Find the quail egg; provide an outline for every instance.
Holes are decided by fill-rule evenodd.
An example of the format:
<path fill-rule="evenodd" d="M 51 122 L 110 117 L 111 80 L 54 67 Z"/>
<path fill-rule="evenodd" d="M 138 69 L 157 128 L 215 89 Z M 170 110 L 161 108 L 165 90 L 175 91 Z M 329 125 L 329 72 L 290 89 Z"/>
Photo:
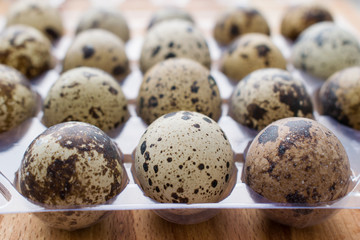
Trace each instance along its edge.
<path fill-rule="evenodd" d="M 210 68 L 211 62 L 210 54 L 208 46 L 204 36 L 193 24 L 183 20 L 168 20 L 160 23 L 150 29 L 145 37 L 141 52 L 140 61 L 140 70 L 144 73 L 157 63 L 166 59 L 178 57 L 189 58 L 197 61 L 208 68 Z"/>
<path fill-rule="evenodd" d="M 92 124 L 107 132 L 116 128 L 127 120 L 129 116 L 126 99 L 120 86 L 112 76 L 101 70 L 95 68 L 83 67 L 79 67 L 63 73 L 50 89 L 44 101 L 43 109 L 44 113 L 43 120 L 45 125 L 49 127 L 58 123 L 70 121 L 80 121 Z"/>
<path fill-rule="evenodd" d="M 101 29 L 89 29 L 78 34 L 69 48 L 65 56 L 63 63 L 63 70 L 64 72 L 70 69 L 82 66 L 95 67 L 103 70 L 114 76 L 118 81 L 122 81 L 130 72 L 128 59 L 125 50 L 124 42 L 118 37 L 109 31 Z"/>
<path fill-rule="evenodd" d="M 223 54 L 222 61 L 220 68 L 223 73 L 232 80 L 237 82 L 253 71 L 258 69 L 265 68 L 275 68 L 286 69 L 286 61 L 278 47 L 274 44 L 268 36 L 263 34 L 257 33 L 249 33 L 243 35 L 231 45 L 227 51 Z"/>
<path fill-rule="evenodd" d="M 319 5 L 315 4 L 304 4 L 293 6 L 287 9 L 282 19 L 281 23 L 281 27 L 280 31 L 283 36 L 293 41 L 308 27 L 319 22 L 328 21 L 333 21 L 332 15 L 328 9 L 324 6 Z"/>
<path fill-rule="evenodd" d="M 312 25 L 308 28 L 300 35 L 293 48 L 291 59 L 295 67 L 313 76 L 324 80 L 334 73 L 347 67 L 358 65 L 360 64 L 360 46 L 358 40 L 350 33 L 330 22 L 323 22 Z"/>
<path fill-rule="evenodd" d="M 245 160 L 243 175 L 243 179 L 248 186 L 255 192 L 266 199 L 275 202 L 293 204 L 302 204 L 302 206 L 310 206 L 313 204 L 327 204 L 343 197 L 347 194 L 351 175 L 350 164 L 344 148 L 338 138 L 328 129 L 316 121 L 310 119 L 298 118 L 286 118 L 275 122 L 269 125 L 265 128 L 255 137 L 248 150 Z M 274 218 L 276 213 L 276 220 L 287 225 L 291 225 L 302 226 L 317 218 L 323 218 L 323 216 L 318 212 L 322 210 L 306 209 L 296 209 L 282 210 L 279 212 L 276 210 L 269 210 Z"/>
<path fill-rule="evenodd" d="M 232 9 L 225 12 L 217 19 L 214 29 L 213 34 L 215 39 L 219 44 L 223 45 L 227 45 L 231 43 L 235 39 L 243 34 L 254 32 L 262 33 L 270 36 L 270 29 L 268 24 L 266 20 L 260 12 L 256 9 L 249 7 L 237 7 L 239 8 Z"/>
<path fill-rule="evenodd" d="M 91 9 L 85 12 L 80 19 L 77 27 L 76 32 L 79 33 L 85 30 L 97 28 L 107 30 L 118 36 L 120 38 L 125 42 L 129 41 L 130 35 L 130 31 L 126 20 L 122 13 L 116 10 L 101 8 L 97 8 L 95 9 Z"/>
<path fill-rule="evenodd" d="M 141 138 L 135 152 L 135 173 L 141 187 L 146 195 L 154 200 L 159 202 L 176 203 L 193 203 L 216 202 L 220 200 L 223 193 L 229 185 L 229 181 L 233 173 L 234 168 L 233 153 L 229 142 L 223 131 L 215 121 L 202 114 L 195 112 L 180 111 L 167 114 L 159 118 L 150 125 Z"/>
<path fill-rule="evenodd" d="M 308 94 L 303 83 L 299 80 L 295 78 L 288 72 L 281 69 L 268 68 L 254 71 L 238 83 L 230 99 L 230 115 L 238 122 L 244 125 L 257 130 L 261 130 L 271 123 L 277 120 L 288 117 L 300 117 L 313 118 L 313 108 L 310 96 Z"/>
<path fill-rule="evenodd" d="M 210 71 L 202 65 L 194 60 L 182 58 L 175 58 L 166 60 L 157 64 L 147 72 L 141 85 L 137 99 L 137 110 L 141 118 L 148 124 L 149 124 L 164 114 L 175 111 L 186 110 L 200 112 L 217 121 L 221 115 L 221 105 L 222 101 L 220 95 L 215 79 L 210 75 Z"/>
<path fill-rule="evenodd" d="M 121 192 L 125 174 L 122 167 L 121 153 L 117 147 L 107 135 L 95 126 L 85 123 L 73 122 L 59 124 L 47 129 L 41 134 L 30 144 L 25 153 L 19 170 L 18 183 L 20 193 L 30 200 L 47 208 L 75 208 L 83 206 L 93 205 L 106 203 L 111 201 Z M 37 216 L 50 226 L 69 230 L 73 230 L 89 226 L 99 220 L 106 213 L 102 212 L 96 212 L 65 211 L 63 212 L 38 213 Z"/>
<path fill-rule="evenodd" d="M 7 15 L 7 26 L 18 24 L 22 24 L 30 26 L 35 28 L 47 36 L 50 41 L 54 41 L 58 39 L 62 36 L 64 31 L 62 21 L 60 14 L 57 9 L 53 7 L 45 1 L 31 0 L 26 0 L 24 1 L 18 1 L 11 6 Z"/>
<path fill-rule="evenodd" d="M 12 25 L 0 34 L 0 63 L 10 66 L 18 70 L 28 78 L 30 79 L 40 75 L 50 68 L 52 66 L 51 45 L 50 41 L 40 32 L 37 29 L 23 25 Z"/>
<path fill-rule="evenodd" d="M 351 127 L 360 131 L 360 66 L 353 66 L 340 71 L 332 75 L 322 86 L 319 93 L 320 104 L 322 108 L 322 112 L 324 115 L 328 115 L 336 119 L 341 123 Z"/>
<path fill-rule="evenodd" d="M 166 7 L 155 12 L 152 16 L 149 23 L 148 28 L 149 29 L 158 23 L 165 21 L 177 19 L 179 19 L 187 21 L 191 23 L 194 23 L 194 21 L 192 17 L 188 12 L 183 9 L 174 7 Z"/>
<path fill-rule="evenodd" d="M 0 64 L 0 133 L 5 132 L 19 125 L 26 120 L 31 117 L 35 115 L 37 104 L 37 97 L 36 93 L 32 90 L 30 85 L 27 80 L 21 73 L 14 69 L 5 65 Z"/>

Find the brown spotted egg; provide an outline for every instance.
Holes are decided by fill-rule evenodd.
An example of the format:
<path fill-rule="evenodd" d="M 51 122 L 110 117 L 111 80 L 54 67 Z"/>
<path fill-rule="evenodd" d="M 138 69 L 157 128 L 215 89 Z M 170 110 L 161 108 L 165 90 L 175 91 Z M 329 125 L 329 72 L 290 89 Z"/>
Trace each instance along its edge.
<path fill-rule="evenodd" d="M 222 58 L 222 62 L 220 68 L 223 73 L 232 80 L 237 82 L 253 71 L 264 68 L 275 68 L 286 69 L 286 61 L 282 54 L 280 50 L 271 40 L 269 36 L 263 34 L 257 33 L 249 33 L 243 35 L 233 43 L 229 48 L 224 54 Z"/>
<path fill-rule="evenodd" d="M 194 26 L 191 22 L 176 19 L 178 20 L 170 20 L 161 22 L 157 24 L 149 30 L 144 39 L 139 62 L 141 71 L 144 73 L 157 63 L 167 59 L 176 57 L 189 58 L 199 62 L 206 67 L 210 69 L 211 59 L 209 49 L 204 36 L 199 29 Z"/>
<path fill-rule="evenodd" d="M 31 79 L 41 74 L 52 67 L 51 45 L 50 41 L 39 31 L 37 29 L 23 25 L 12 25 L 5 29 L 0 35 L 0 63 L 10 66 L 18 70 L 28 78 Z"/>
<path fill-rule="evenodd" d="M 270 29 L 268 24 L 266 20 L 260 12 L 256 9 L 249 7 L 239 7 L 227 11 L 222 14 L 217 20 L 214 29 L 213 34 L 215 39 L 219 44 L 223 45 L 227 45 L 231 43 L 236 38 L 243 34 L 254 32 L 262 33 L 270 36 Z"/>
<path fill-rule="evenodd" d="M 315 4 L 303 4 L 299 5 L 293 6 L 287 9 L 282 19 L 281 24 L 281 34 L 287 38 L 293 41 L 307 28 L 312 25 L 319 22 L 328 21 L 333 21 L 332 15 L 328 9 L 324 6 L 319 5 Z"/>
<path fill-rule="evenodd" d="M 336 119 L 341 123 L 351 127 L 355 129 L 360 130 L 360 66 L 355 66 L 340 71 L 332 75 L 322 86 L 319 93 L 320 104 L 324 115 L 328 115 Z"/>
<path fill-rule="evenodd" d="M 113 33 L 123 40 L 124 42 L 128 41 L 130 37 L 130 33 L 128 25 L 126 20 L 122 13 L 118 11 L 113 9 L 99 8 L 95 8 L 89 10 L 84 13 L 80 19 L 77 27 L 76 32 L 79 33 L 85 30 L 90 29 L 98 28 L 107 30 Z"/>
<path fill-rule="evenodd" d="M 74 122 L 67 122 L 50 127 L 41 134 L 30 144 L 25 153 L 19 171 L 18 182 L 19 190 L 23 196 L 37 204 L 43 205 L 49 208 L 75 208 L 80 206 L 102 204 L 112 200 L 121 192 L 124 179 L 123 173 L 121 154 L 118 148 L 106 134 L 95 126 L 86 123 Z M 38 213 L 37 216 L 42 219 L 49 225 L 53 227 L 71 230 L 82 228 L 97 222 L 106 212 L 96 212 L 65 211 L 67 212 Z"/>
<path fill-rule="evenodd" d="M 243 179 L 248 186 L 255 192 L 265 199 L 275 202 L 293 204 L 301 204 L 305 206 L 313 204 L 324 204 L 342 198 L 347 194 L 350 181 L 351 172 L 348 158 L 344 148 L 340 141 L 332 132 L 322 125 L 314 120 L 303 118 L 285 118 L 271 124 L 261 131 L 252 142 L 246 155 L 243 175 Z M 319 210 L 307 209 L 292 209 L 279 211 L 275 210 L 271 210 L 269 216 L 280 222 L 288 225 L 303 226 L 315 219 L 324 217 Z"/>
<path fill-rule="evenodd" d="M 220 200 L 223 193 L 227 188 L 234 169 L 233 154 L 229 141 L 222 130 L 216 122 L 202 114 L 194 112 L 181 111 L 167 114 L 159 118 L 150 125 L 141 138 L 135 152 L 135 173 L 142 189 L 147 196 L 159 202 L 178 203 L 193 203 L 216 202 Z"/>
<path fill-rule="evenodd" d="M 128 59 L 125 50 L 124 42 L 114 34 L 106 30 L 100 29 L 89 29 L 78 34 L 67 51 L 63 63 L 63 70 L 64 72 L 70 69 L 82 66 L 95 67 L 103 70 L 114 76 L 119 81 L 123 80 L 130 72 Z"/>
<path fill-rule="evenodd" d="M 229 111 L 231 116 L 238 122 L 253 129 L 260 130 L 276 120 L 288 117 L 300 117 L 313 118 L 313 108 L 310 96 L 307 92 L 303 83 L 299 80 L 295 78 L 288 72 L 281 69 L 267 68 L 254 71 L 238 83 L 230 99 L 230 107 Z"/>
<path fill-rule="evenodd" d="M 116 128 L 127 120 L 129 116 L 127 105 L 127 101 L 120 86 L 112 76 L 105 72 L 95 68 L 83 67 L 79 67 L 63 73 L 50 89 L 44 101 L 43 109 L 44 113 L 43 118 L 44 124 L 49 127 L 58 123 L 70 121 L 80 121 L 92 124 L 107 132 Z"/>
<path fill-rule="evenodd" d="M 19 125 L 27 119 L 35 115 L 37 104 L 37 97 L 36 93 L 32 90 L 30 85 L 27 80 L 21 73 L 14 69 L 5 65 L 0 64 L 0 133 L 7 131 Z"/>
<path fill-rule="evenodd" d="M 59 11 L 55 8 L 45 1 L 31 0 L 27 0 L 25 1 L 17 1 L 11 6 L 7 15 L 7 26 L 18 24 L 22 24 L 30 26 L 35 28 L 42 32 L 50 41 L 54 41 L 60 38 L 64 31 L 61 17 Z"/>
<path fill-rule="evenodd" d="M 173 7 L 167 7 L 160 9 L 152 14 L 148 27 L 149 30 L 151 28 L 158 23 L 165 21 L 171 20 L 178 19 L 184 20 L 189 22 L 194 23 L 194 19 L 192 17 L 188 12 L 181 8 Z"/>
<path fill-rule="evenodd" d="M 210 71 L 202 65 L 194 60 L 182 58 L 175 58 L 166 60 L 157 64 L 147 72 L 141 85 L 137 99 L 137 110 L 141 118 L 148 124 L 152 122 L 162 115 L 175 111 L 184 110 L 200 112 L 217 121 L 221 115 L 221 105 L 222 101 L 220 95 L 215 79 L 210 75 Z"/>
<path fill-rule="evenodd" d="M 358 40 L 354 35 L 331 22 L 320 22 L 308 27 L 298 38 L 292 50 L 291 60 L 295 67 L 313 76 L 324 80 L 331 76 L 332 74 L 345 68 L 357 65 L 360 65 L 360 45 Z"/>

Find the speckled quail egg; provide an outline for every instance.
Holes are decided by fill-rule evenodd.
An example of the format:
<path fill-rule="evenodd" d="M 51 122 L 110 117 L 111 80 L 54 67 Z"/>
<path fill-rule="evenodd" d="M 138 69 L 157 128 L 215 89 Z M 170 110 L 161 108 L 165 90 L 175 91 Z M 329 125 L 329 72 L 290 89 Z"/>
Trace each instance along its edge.
<path fill-rule="evenodd" d="M 221 64 L 220 68 L 223 73 L 232 80 L 237 82 L 253 71 L 258 69 L 265 68 L 275 68 L 286 69 L 286 61 L 278 47 L 274 44 L 268 36 L 263 34 L 257 33 L 249 33 L 243 35 L 231 45 L 227 51 L 223 55 Z"/>
<path fill-rule="evenodd" d="M 210 71 L 202 65 L 194 60 L 182 58 L 175 58 L 166 60 L 157 64 L 147 72 L 140 87 L 137 99 L 137 110 L 141 118 L 148 124 L 152 122 L 162 115 L 175 111 L 184 110 L 200 112 L 217 121 L 221 115 L 221 105 L 222 101 L 220 95 L 215 79 L 210 75 Z"/>
<path fill-rule="evenodd" d="M 114 76 L 119 81 L 123 80 L 130 72 L 128 59 L 125 50 L 124 42 L 118 37 L 109 31 L 100 29 L 89 29 L 78 34 L 69 48 L 63 62 L 63 71 L 82 66 L 95 67 L 103 70 Z"/>
<path fill-rule="evenodd" d="M 281 24 L 281 28 L 280 30 L 282 35 L 287 38 L 294 41 L 304 30 L 310 26 L 319 22 L 328 21 L 333 21 L 332 15 L 328 9 L 324 6 L 319 5 L 315 4 L 303 4 L 299 5 L 293 6 L 287 9 L 282 19 Z"/>
<path fill-rule="evenodd" d="M 37 204 L 45 204 L 45 207 L 52 208 L 74 208 L 89 205 L 102 204 L 111 201 L 121 192 L 125 173 L 123 172 L 121 154 L 118 148 L 106 134 L 96 127 L 87 123 L 73 122 L 67 122 L 50 127 L 32 141 L 26 151 L 19 170 L 18 183 L 19 191 L 27 198 Z M 101 218 L 104 212 L 92 212 L 64 211 L 66 212 L 48 213 L 39 213 L 37 216 L 44 220 L 48 224 L 53 227 L 71 230 L 85 227 L 94 223 Z"/>
<path fill-rule="evenodd" d="M 85 30 L 97 28 L 107 30 L 118 36 L 120 38 L 125 42 L 129 41 L 130 35 L 129 27 L 126 20 L 122 13 L 116 10 L 111 9 L 99 8 L 91 9 L 85 12 L 80 19 L 77 27 L 76 32 L 79 33 Z"/>
<path fill-rule="evenodd" d="M 58 39 L 62 36 L 64 31 L 62 21 L 60 14 L 57 9 L 53 7 L 45 1 L 31 0 L 27 0 L 23 1 L 18 1 L 11 6 L 7 15 L 7 26 L 18 24 L 22 24 L 27 25 L 33 27 L 37 29 L 47 36 L 50 41 L 54 41 Z"/>
<path fill-rule="evenodd" d="M 238 83 L 230 99 L 230 115 L 238 122 L 244 125 L 257 130 L 261 130 L 271 123 L 277 120 L 288 117 L 302 117 L 313 118 L 313 108 L 310 96 L 308 94 L 303 83 L 299 80 L 295 78 L 288 72 L 281 69 L 268 68 L 254 71 Z"/>
<path fill-rule="evenodd" d="M 332 75 L 322 86 L 319 93 L 319 99 L 323 114 L 328 115 L 336 119 L 341 123 L 356 129 L 360 130 L 360 66 L 355 66 L 340 71 Z"/>
<path fill-rule="evenodd" d="M 141 138 L 135 152 L 135 173 L 142 189 L 147 196 L 159 202 L 188 203 L 218 202 L 221 198 L 223 193 L 229 185 L 229 180 L 232 176 L 234 167 L 233 154 L 229 141 L 222 130 L 217 123 L 206 116 L 196 112 L 179 111 L 167 114 L 159 118 L 150 125 Z"/>
<path fill-rule="evenodd" d="M 348 158 L 344 148 L 339 140 L 332 132 L 322 125 L 314 120 L 303 118 L 286 118 L 277 121 L 264 128 L 255 138 L 251 144 L 246 156 L 243 174 L 243 179 L 248 186 L 254 191 L 266 199 L 275 202 L 293 204 L 302 204 L 306 206 L 313 204 L 325 204 L 343 197 L 347 194 L 350 181 L 351 172 Z M 277 216 L 276 220 L 289 225 L 295 224 L 300 225 L 306 223 L 314 217 L 319 217 L 319 210 L 305 209 L 292 209 L 287 211 L 277 212 Z"/>
<path fill-rule="evenodd" d="M 251 7 L 239 7 L 234 9 L 228 10 L 220 15 L 215 24 L 213 34 L 215 39 L 219 44 L 223 45 L 227 45 L 231 43 L 236 38 L 243 34 L 254 32 L 262 33 L 270 36 L 270 29 L 268 24 L 266 20 L 263 16 L 258 10 Z"/>
<path fill-rule="evenodd" d="M 30 85 L 27 80 L 21 73 L 14 69 L 10 67 L 0 64 L 0 133 L 7 131 L 17 126 L 26 120 L 34 115 L 36 110 L 37 104 L 37 94 L 32 90 Z"/>
<path fill-rule="evenodd" d="M 49 40 L 40 32 L 34 28 L 23 25 L 14 25 L 5 29 L 0 35 L 0 63 L 10 66 L 18 70 L 23 74 L 30 79 L 36 77 L 52 67 L 51 44 Z"/>
<path fill-rule="evenodd" d="M 150 29 L 145 37 L 141 52 L 140 61 L 140 70 L 144 73 L 157 63 L 166 59 L 178 57 L 189 58 L 197 61 L 208 68 L 210 68 L 211 60 L 209 49 L 204 36 L 193 24 L 183 20 L 168 20 L 160 23 Z"/>
<path fill-rule="evenodd" d="M 323 22 L 312 25 L 308 28 L 300 35 L 293 48 L 291 58 L 295 67 L 313 76 L 324 80 L 334 73 L 347 67 L 358 65 L 360 64 L 360 46 L 358 40 L 350 33 L 330 22 Z"/>
<path fill-rule="evenodd" d="M 158 23 L 163 22 L 161 21 L 166 21 L 170 20 L 179 19 L 187 21 L 191 23 L 194 23 L 194 21 L 191 15 L 185 10 L 180 8 L 174 7 L 167 7 L 157 11 L 152 15 L 149 23 L 148 28 L 149 29 Z"/>
<path fill-rule="evenodd" d="M 79 67 L 63 73 L 50 89 L 44 101 L 43 109 L 44 113 L 43 120 L 45 125 L 49 127 L 58 123 L 70 121 L 80 121 L 89 123 L 98 127 L 104 131 L 108 131 L 116 128 L 127 120 L 129 116 L 127 108 L 127 102 L 120 86 L 112 76 L 101 70 L 95 68 L 83 67 Z"/>

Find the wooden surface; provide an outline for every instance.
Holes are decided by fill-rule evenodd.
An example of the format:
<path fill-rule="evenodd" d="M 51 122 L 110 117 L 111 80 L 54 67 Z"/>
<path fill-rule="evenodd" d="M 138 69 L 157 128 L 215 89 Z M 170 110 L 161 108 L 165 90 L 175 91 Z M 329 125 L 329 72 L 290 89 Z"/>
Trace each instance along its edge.
<path fill-rule="evenodd" d="M 213 218 L 203 223 L 192 225 L 179 225 L 167 222 L 159 217 L 153 212 L 149 210 L 129 211 L 118 211 L 103 221 L 89 228 L 72 232 L 65 231 L 49 228 L 31 214 L 16 214 L 0 215 L 0 240 L 11 239 L 50 239 L 54 240 L 81 239 L 91 240 L 96 239 L 218 239 L 314 239 L 318 240 L 325 239 L 360 239 L 360 210 L 343 210 L 322 224 L 303 229 L 297 229 L 281 225 L 270 221 L 264 218 L 259 210 L 251 209 L 230 209 L 222 210 Z M 132 36 L 138 36 L 142 34 L 150 16 L 149 7 L 155 8 L 148 1 L 140 0 L 128 0 L 119 5 L 127 18 L 137 18 L 136 22 L 130 20 L 130 25 L 133 30 Z M 208 35 L 211 31 L 212 24 L 207 24 L 207 20 L 213 23 L 215 14 L 227 6 L 220 7 L 205 0 L 192 0 L 186 7 L 192 14 L 196 14 L 195 19 L 202 24 L 203 29 Z M 353 27 L 360 32 L 360 18 L 358 10 L 348 2 L 343 0 L 317 1 L 324 2 L 333 10 L 346 17 L 349 22 L 356 23 Z M 274 31 L 278 31 L 279 21 L 279 16 L 284 9 L 281 5 L 284 1 L 277 0 L 251 1 L 257 7 L 266 13 Z M 84 1 L 66 1 L 61 7 L 67 28 L 71 31 L 79 11 L 88 7 L 88 3 Z M 0 14 L 4 14 L 11 1 L 0 1 Z M 212 0 L 213 3 L 221 2 Z"/>
<path fill-rule="evenodd" d="M 141 240 L 154 239 L 180 239 L 178 240 L 195 239 L 207 240 L 218 239 L 228 240 L 244 239 L 248 240 L 252 239 L 301 240 L 305 239 L 322 240 L 334 240 L 338 239 L 345 240 L 352 239 L 356 240 L 360 239 L 360 210 L 343 210 L 324 223 L 303 229 L 297 229 L 284 226 L 270 221 L 264 218 L 259 210 L 250 209 L 240 210 L 231 210 L 223 210 L 213 218 L 203 223 L 192 225 L 179 225 L 167 222 L 159 217 L 150 210 L 128 211 L 118 211 L 101 222 L 87 229 L 70 232 L 50 228 L 46 226 L 38 219 L 30 214 L 12 214 L 0 216 L 0 239 L 4 240 L 9 239 L 13 240 L 24 239 L 78 240 L 137 239 Z"/>

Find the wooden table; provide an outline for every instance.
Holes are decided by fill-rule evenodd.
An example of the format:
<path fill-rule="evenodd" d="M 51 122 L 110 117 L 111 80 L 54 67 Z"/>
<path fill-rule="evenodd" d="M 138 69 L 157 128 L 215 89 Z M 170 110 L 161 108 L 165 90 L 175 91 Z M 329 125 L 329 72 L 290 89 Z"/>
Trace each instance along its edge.
<path fill-rule="evenodd" d="M 54 240 L 59 239 L 63 240 L 68 239 L 173 239 L 307 239 L 360 239 L 360 210 L 342 210 L 336 215 L 324 223 L 304 229 L 297 229 L 281 225 L 270 221 L 264 218 L 259 210 L 253 209 L 224 209 L 215 217 L 203 223 L 192 225 L 177 225 L 163 220 L 150 210 L 118 211 L 103 221 L 89 228 L 72 232 L 64 231 L 50 228 L 31 214 L 16 214 L 0 215 L 0 239 L 50 239 Z M 133 38 L 142 34 L 150 15 L 150 11 L 156 8 L 149 1 L 139 0 L 126 0 L 119 7 L 130 21 L 130 25 L 133 29 L 132 34 Z M 224 9 L 225 5 L 219 5 L 220 1 L 192 0 L 185 7 L 194 15 L 196 20 L 203 22 L 203 31 L 207 34 L 211 34 L 211 28 L 206 23 L 207 19 L 213 23 L 215 15 Z M 277 0 L 258 0 L 250 2 L 262 11 L 266 11 L 266 15 L 274 31 L 278 31 L 280 18 L 284 10 L 283 1 Z M 338 12 L 349 21 L 354 23 L 356 30 L 360 33 L 360 16 L 358 10 L 350 2 L 341 0 L 317 1 L 323 2 L 334 12 Z M 87 1 L 66 1 L 61 7 L 64 16 L 66 28 L 70 29 L 74 27 L 79 11 L 86 8 L 89 4 Z M 11 1 L 0 1 L 0 14 L 4 14 Z M 135 23 L 130 19 L 136 19 Z"/>
<path fill-rule="evenodd" d="M 220 239 L 227 240 L 244 239 L 248 240 L 253 239 L 295 239 L 332 240 L 340 239 L 345 240 L 352 239 L 356 240 L 360 239 L 360 210 L 343 210 L 329 220 L 319 225 L 303 229 L 292 228 L 283 226 L 265 219 L 261 214 L 259 210 L 241 209 L 231 209 L 227 210 L 223 210 L 215 217 L 203 223 L 192 225 L 179 225 L 168 222 L 162 219 L 150 210 L 124 211 L 117 211 L 114 215 L 87 229 L 70 232 L 50 228 L 46 226 L 39 220 L 30 214 L 13 214 L 0 216 L 0 239 L 34 239 L 38 240 L 43 239 L 59 240 L 78 239 L 80 240 L 135 239 L 143 240 L 148 239 L 164 239 L 168 240 L 173 239 L 193 239 L 216 240 Z"/>

